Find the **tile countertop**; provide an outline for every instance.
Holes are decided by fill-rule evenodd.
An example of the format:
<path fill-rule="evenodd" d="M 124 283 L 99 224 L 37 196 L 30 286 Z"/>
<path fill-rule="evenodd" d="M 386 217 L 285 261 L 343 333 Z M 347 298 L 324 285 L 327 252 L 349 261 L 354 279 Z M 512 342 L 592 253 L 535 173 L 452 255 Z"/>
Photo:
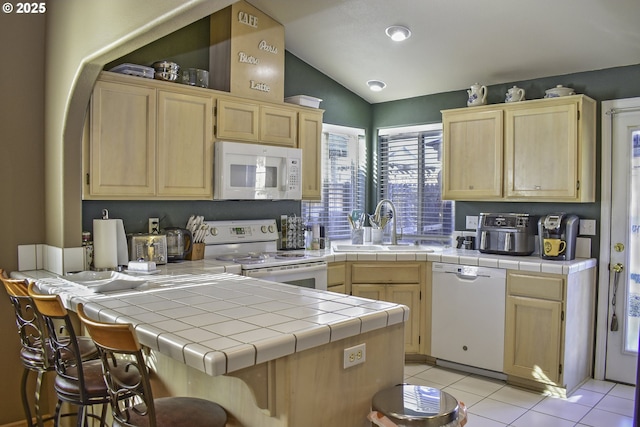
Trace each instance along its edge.
<path fill-rule="evenodd" d="M 227 272 L 229 266 L 205 260 L 160 266 L 158 274 L 141 276 L 148 282 L 134 289 L 104 293 L 96 293 L 43 270 L 12 273 L 13 277 L 34 279 L 42 292 L 56 293 L 61 296 L 66 307 L 74 311 L 81 301 L 89 316 L 103 321 L 133 323 L 142 344 L 210 375 L 220 375 L 366 332 L 404 322 L 409 318 L 409 308 L 403 305 L 265 281 Z"/>
<path fill-rule="evenodd" d="M 579 258 L 569 261 L 558 261 L 542 259 L 538 254 L 527 256 L 515 256 L 486 254 L 476 250 L 470 250 L 451 248 L 429 247 L 418 247 L 416 251 L 403 250 L 395 252 L 391 250 L 376 252 L 367 251 L 363 252 L 336 252 L 331 249 L 320 251 L 306 251 L 311 254 L 323 256 L 327 262 L 355 261 L 427 261 L 469 265 L 536 272 L 559 274 L 569 274 L 595 267 L 597 263 L 596 258 Z"/>

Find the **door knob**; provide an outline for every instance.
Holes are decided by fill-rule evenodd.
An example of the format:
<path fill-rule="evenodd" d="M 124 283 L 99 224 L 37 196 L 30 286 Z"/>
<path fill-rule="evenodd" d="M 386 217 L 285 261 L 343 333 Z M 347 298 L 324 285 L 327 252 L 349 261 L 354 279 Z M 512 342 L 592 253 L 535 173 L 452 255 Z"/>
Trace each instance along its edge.
<path fill-rule="evenodd" d="M 616 273 L 621 273 L 623 270 L 624 269 L 623 264 L 619 263 L 617 263 L 611 267 L 611 271 L 612 270 Z"/>

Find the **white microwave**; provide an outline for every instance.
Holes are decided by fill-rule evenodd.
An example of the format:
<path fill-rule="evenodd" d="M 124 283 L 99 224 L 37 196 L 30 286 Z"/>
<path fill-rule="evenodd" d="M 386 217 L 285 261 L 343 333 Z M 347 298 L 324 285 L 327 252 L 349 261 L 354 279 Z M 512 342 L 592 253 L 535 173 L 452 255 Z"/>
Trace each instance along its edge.
<path fill-rule="evenodd" d="M 214 146 L 214 200 L 254 200 L 258 199 L 275 200 L 300 200 L 302 196 L 302 149 L 225 141 L 215 141 Z"/>

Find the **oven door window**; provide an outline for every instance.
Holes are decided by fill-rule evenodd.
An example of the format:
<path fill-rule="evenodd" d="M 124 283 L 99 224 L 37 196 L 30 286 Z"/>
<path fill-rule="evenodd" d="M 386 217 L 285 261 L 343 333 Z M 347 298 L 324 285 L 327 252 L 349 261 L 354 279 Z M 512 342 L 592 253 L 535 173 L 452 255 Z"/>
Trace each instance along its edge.
<path fill-rule="evenodd" d="M 307 279 L 302 279 L 286 281 L 282 282 L 283 283 L 289 284 L 301 287 L 311 288 L 312 289 L 316 289 L 316 279 L 314 278 L 305 278 Z"/>

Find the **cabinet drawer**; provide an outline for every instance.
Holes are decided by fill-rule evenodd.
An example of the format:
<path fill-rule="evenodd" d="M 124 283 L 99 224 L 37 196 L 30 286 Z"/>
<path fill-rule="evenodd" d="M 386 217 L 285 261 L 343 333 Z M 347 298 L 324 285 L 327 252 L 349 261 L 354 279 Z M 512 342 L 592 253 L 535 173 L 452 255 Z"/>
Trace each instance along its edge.
<path fill-rule="evenodd" d="M 513 296 L 522 296 L 543 299 L 562 301 L 564 297 L 564 286 L 565 280 L 563 276 L 551 275 L 540 275 L 528 273 L 524 273 L 509 271 L 507 275 L 507 294 Z"/>
<path fill-rule="evenodd" d="M 380 284 L 389 284 L 400 283 L 404 284 L 421 283 L 421 279 L 424 274 L 423 264 L 417 263 L 401 263 L 395 262 L 390 265 L 389 263 L 359 263 L 351 265 L 351 283 L 357 283 Z"/>

